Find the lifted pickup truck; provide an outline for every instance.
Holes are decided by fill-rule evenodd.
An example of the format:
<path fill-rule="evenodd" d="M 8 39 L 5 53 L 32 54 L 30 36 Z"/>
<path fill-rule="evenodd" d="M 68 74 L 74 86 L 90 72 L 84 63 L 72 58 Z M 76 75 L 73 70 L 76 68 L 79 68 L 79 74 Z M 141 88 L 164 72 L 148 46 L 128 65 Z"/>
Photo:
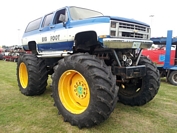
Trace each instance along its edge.
<path fill-rule="evenodd" d="M 157 93 L 160 85 L 160 77 L 158 69 L 151 60 L 141 55 L 142 49 L 151 47 L 152 43 L 150 36 L 151 31 L 150 26 L 142 22 L 126 18 L 106 16 L 99 12 L 87 9 L 71 6 L 69 7 L 65 7 L 50 13 L 29 23 L 26 28 L 22 40 L 24 50 L 33 52 L 30 54 L 26 54 L 20 55 L 17 65 L 17 78 L 19 87 L 22 94 L 29 96 L 42 94 L 46 90 L 48 75 L 51 75 L 52 79 L 52 87 L 54 102 L 60 113 L 64 117 L 64 121 L 67 121 L 80 128 L 85 127 L 90 127 L 98 124 L 107 119 L 111 113 L 113 111 L 118 100 L 124 104 L 134 106 L 138 106 L 143 105 L 152 100 Z"/>

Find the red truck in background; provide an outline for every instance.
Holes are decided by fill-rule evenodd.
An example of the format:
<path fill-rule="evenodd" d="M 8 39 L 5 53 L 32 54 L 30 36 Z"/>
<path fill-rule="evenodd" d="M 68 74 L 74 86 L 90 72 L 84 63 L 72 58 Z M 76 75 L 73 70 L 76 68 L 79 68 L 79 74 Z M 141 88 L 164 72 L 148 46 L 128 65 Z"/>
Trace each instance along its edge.
<path fill-rule="evenodd" d="M 142 51 L 142 53 L 143 55 L 148 57 L 149 58 L 158 66 L 163 66 L 164 65 L 165 57 L 166 50 L 164 49 L 152 49 L 150 50 L 146 49 Z M 171 50 L 171 52 L 170 65 L 174 65 L 176 63 L 174 62 L 175 56 L 175 50 Z"/>
<path fill-rule="evenodd" d="M 148 57 L 149 58 L 156 64 L 159 71 L 161 77 L 165 77 L 168 82 L 176 86 L 177 86 L 177 39 L 176 37 L 172 37 L 172 30 L 168 30 L 167 33 L 167 37 L 162 37 L 152 38 L 150 39 L 154 42 L 152 43 L 158 46 L 158 49 L 144 50 L 142 52 L 143 55 Z"/>

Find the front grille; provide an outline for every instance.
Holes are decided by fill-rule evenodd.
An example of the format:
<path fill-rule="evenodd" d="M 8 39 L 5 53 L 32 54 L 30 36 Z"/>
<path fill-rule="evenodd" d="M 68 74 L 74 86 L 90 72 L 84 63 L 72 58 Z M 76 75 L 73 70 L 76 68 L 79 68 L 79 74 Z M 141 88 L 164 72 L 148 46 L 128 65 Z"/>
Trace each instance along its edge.
<path fill-rule="evenodd" d="M 137 38 L 142 38 L 143 40 L 143 34 L 135 33 L 126 32 L 122 32 L 122 37 L 126 37 Z"/>
<path fill-rule="evenodd" d="M 135 29 L 134 25 L 132 24 L 123 23 L 119 23 L 119 27 L 121 28 L 130 29 Z"/>
<path fill-rule="evenodd" d="M 149 38 L 150 36 L 150 27 L 138 24 L 125 22 L 117 21 L 112 20 L 110 25 L 111 29 L 110 32 L 110 36 L 115 37 L 133 38 L 138 39 L 151 39 Z"/>
<path fill-rule="evenodd" d="M 139 26 L 135 25 L 135 30 L 144 31 L 146 31 L 146 27 Z"/>

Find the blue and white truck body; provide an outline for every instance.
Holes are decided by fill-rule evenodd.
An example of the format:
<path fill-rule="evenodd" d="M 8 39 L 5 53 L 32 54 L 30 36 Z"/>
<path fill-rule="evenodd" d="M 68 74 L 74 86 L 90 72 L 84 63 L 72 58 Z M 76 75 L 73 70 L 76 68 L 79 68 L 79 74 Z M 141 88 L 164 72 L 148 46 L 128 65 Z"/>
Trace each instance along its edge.
<path fill-rule="evenodd" d="M 75 42 L 77 35 L 86 32 L 94 33 L 96 35 L 96 39 L 103 47 L 110 48 L 144 48 L 151 47 L 152 43 L 149 39 L 151 33 L 150 26 L 142 22 L 131 19 L 124 18 L 118 17 L 105 16 L 98 12 L 82 8 L 74 7 L 66 7 L 53 12 L 48 14 L 44 16 L 29 23 L 26 29 L 22 39 L 22 43 L 25 50 L 36 50 L 39 56 L 58 56 L 67 55 L 67 53 L 73 53 L 73 46 L 75 46 Z M 61 21 L 59 19 L 59 14 L 63 16 L 63 20 Z M 59 21 L 59 23 L 55 21 Z"/>

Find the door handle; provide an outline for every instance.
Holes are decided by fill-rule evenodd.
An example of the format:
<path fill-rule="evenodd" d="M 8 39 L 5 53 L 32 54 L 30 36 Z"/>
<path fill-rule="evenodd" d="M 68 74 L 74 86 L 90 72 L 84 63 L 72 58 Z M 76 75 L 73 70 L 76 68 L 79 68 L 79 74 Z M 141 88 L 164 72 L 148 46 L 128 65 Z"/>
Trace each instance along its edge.
<path fill-rule="evenodd" d="M 52 25 L 54 26 L 50 26 L 50 28 L 54 28 L 56 26 Z"/>

